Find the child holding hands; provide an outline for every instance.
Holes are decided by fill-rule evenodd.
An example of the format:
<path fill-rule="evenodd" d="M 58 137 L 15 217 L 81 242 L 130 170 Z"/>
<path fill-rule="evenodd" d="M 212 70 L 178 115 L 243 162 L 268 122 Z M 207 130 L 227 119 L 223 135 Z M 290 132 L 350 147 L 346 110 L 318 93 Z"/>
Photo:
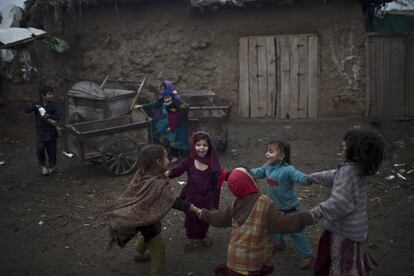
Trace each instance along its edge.
<path fill-rule="evenodd" d="M 245 168 L 238 167 L 232 170 L 228 178 L 228 186 L 230 191 L 236 198 L 231 205 L 217 210 L 213 210 L 193 208 L 200 218 L 217 227 L 232 227 L 230 241 L 228 246 L 226 263 L 219 266 L 215 269 L 215 275 L 224 276 L 251 275 L 270 275 L 273 271 L 272 259 L 273 243 L 273 236 L 276 232 L 283 233 L 289 233 L 302 231 L 306 225 L 311 225 L 315 223 L 314 219 L 310 212 L 293 213 L 287 214 L 279 210 L 269 197 L 259 192 L 259 190 L 254 179 Z"/>
<path fill-rule="evenodd" d="M 110 239 L 110 246 L 116 244 L 122 248 L 139 232 L 141 233 L 143 238 L 139 239 L 136 247 L 138 259 L 145 260 L 145 255 L 147 248 L 151 255 L 151 276 L 158 276 L 164 274 L 165 251 L 165 245 L 161 235 L 161 220 L 168 212 L 172 208 L 187 212 L 192 211 L 192 205 L 188 202 L 177 198 L 170 184 L 169 179 L 165 176 L 165 172 L 169 163 L 166 150 L 160 145 L 150 145 L 142 150 L 139 162 L 139 169 L 124 193 L 116 200 L 116 202 L 105 211 L 105 216 L 109 229 Z"/>
<path fill-rule="evenodd" d="M 187 171 L 187 183 L 182 190 L 180 198 L 190 202 L 198 207 L 207 209 L 218 208 L 219 203 L 220 191 L 224 178 L 227 172 L 222 170 L 214 143 L 208 134 L 202 131 L 198 131 L 193 134 L 191 140 L 191 156 L 183 161 L 170 171 L 168 173 L 168 177 L 173 178 L 178 177 Z M 208 247 L 213 243 L 207 236 L 209 225 L 207 222 L 200 220 L 194 213 L 185 213 L 185 223 L 186 235 L 190 242 L 186 245 L 186 249 L 191 249 L 198 244 Z"/>
<path fill-rule="evenodd" d="M 134 109 L 155 110 L 153 118 L 154 135 L 158 142 L 164 146 L 168 150 L 170 159 L 173 162 L 177 161 L 177 157 L 183 152 L 188 151 L 188 128 L 187 124 L 188 114 L 188 105 L 182 101 L 182 99 L 171 90 L 173 86 L 168 89 L 163 90 L 161 97 L 153 103 L 141 105 L 135 105 Z"/>
<path fill-rule="evenodd" d="M 311 179 L 306 175 L 299 171 L 290 164 L 290 145 L 282 141 L 270 141 L 267 146 L 267 150 L 265 154 L 266 162 L 263 166 L 251 170 L 251 174 L 257 179 L 266 178 L 267 184 L 267 194 L 281 211 L 285 213 L 298 213 L 300 210 L 300 203 L 294 190 L 294 183 L 298 183 L 304 185 L 311 185 Z M 289 234 L 296 249 L 303 258 L 299 268 L 303 269 L 307 269 L 311 266 L 313 258 L 313 254 L 307 239 L 303 232 L 298 232 Z M 286 242 L 283 234 L 276 234 L 275 237 L 277 250 L 283 250 L 286 248 Z"/>
<path fill-rule="evenodd" d="M 346 133 L 342 144 L 345 161 L 338 169 L 310 174 L 315 182 L 331 187 L 332 191 L 329 199 L 319 204 L 311 210 L 312 214 L 322 219 L 325 230 L 320 238 L 314 270 L 314 275 L 320 276 L 335 275 L 343 276 L 348 275 L 363 276 L 366 272 L 375 268 L 376 264 L 369 256 L 367 250 L 368 221 L 367 212 L 367 176 L 375 174 L 383 160 L 384 152 L 384 144 L 382 138 L 377 134 L 369 130 L 354 128 Z"/>

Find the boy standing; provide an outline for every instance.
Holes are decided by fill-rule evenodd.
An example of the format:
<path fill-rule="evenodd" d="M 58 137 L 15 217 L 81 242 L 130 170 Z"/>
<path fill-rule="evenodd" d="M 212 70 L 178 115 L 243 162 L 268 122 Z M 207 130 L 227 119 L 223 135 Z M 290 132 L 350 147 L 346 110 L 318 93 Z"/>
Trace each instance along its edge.
<path fill-rule="evenodd" d="M 42 175 L 47 175 L 53 172 L 56 162 L 57 140 L 58 137 L 56 127 L 46 122 L 45 119 L 50 118 L 54 120 L 59 120 L 59 114 L 57 105 L 53 103 L 54 95 L 52 86 L 45 86 L 39 89 L 39 93 L 40 101 L 26 106 L 24 110 L 27 113 L 34 112 L 35 116 L 36 134 L 36 153 L 41 169 Z M 46 153 L 48 159 L 49 167 L 46 166 Z"/>

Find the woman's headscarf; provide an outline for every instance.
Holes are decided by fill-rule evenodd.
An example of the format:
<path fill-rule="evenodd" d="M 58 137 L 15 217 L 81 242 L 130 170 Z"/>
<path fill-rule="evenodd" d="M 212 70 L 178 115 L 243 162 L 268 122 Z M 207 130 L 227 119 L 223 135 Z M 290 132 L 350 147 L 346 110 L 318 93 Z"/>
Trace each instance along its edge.
<path fill-rule="evenodd" d="M 259 192 L 259 190 L 254 179 L 253 178 L 248 172 L 246 172 L 244 168 L 236 168 L 234 169 L 233 169 L 228 178 L 228 186 L 230 190 L 237 198 L 241 198 L 249 194 Z"/>
<path fill-rule="evenodd" d="M 172 91 L 172 92 L 176 90 L 172 82 L 167 80 L 165 81 L 161 84 L 161 86 L 163 90 L 168 90 Z"/>
<path fill-rule="evenodd" d="M 162 97 L 171 96 L 173 95 L 172 90 L 165 89 L 164 91 L 163 89 L 162 96 Z"/>
<path fill-rule="evenodd" d="M 213 174 L 217 174 L 217 175 L 221 173 L 221 165 L 219 160 L 218 155 L 214 142 L 208 133 L 203 131 L 198 131 L 194 133 L 193 134 L 191 138 L 191 149 L 193 158 L 203 163 L 208 165 L 211 169 Z M 195 148 L 195 137 L 200 134 L 201 134 L 207 137 L 208 139 L 207 143 L 208 141 L 209 148 L 207 153 L 204 157 L 200 157 L 196 151 Z"/>

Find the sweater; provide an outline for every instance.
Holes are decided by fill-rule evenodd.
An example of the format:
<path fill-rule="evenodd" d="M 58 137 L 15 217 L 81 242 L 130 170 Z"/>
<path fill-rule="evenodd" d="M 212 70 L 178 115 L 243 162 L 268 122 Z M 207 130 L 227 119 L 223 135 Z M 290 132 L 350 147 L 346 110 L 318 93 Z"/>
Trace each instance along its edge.
<path fill-rule="evenodd" d="M 265 195 L 261 195 L 256 201 L 243 225 L 235 218 L 232 219 L 232 227 L 231 238 L 228 246 L 227 257 L 227 267 L 236 272 L 243 274 L 255 271 L 261 271 L 264 265 L 271 263 L 273 244 L 273 235 L 268 233 L 266 225 L 268 221 L 266 217 L 271 206 L 274 205 L 270 198 Z"/>
<path fill-rule="evenodd" d="M 232 205 L 215 210 L 211 210 L 203 209 L 201 217 L 212 225 L 218 227 L 232 227 L 232 218 L 238 220 L 239 224 L 243 224 L 246 220 L 256 201 L 262 194 L 260 193 L 253 193 L 235 200 Z M 304 212 L 287 214 L 279 210 L 276 205 L 272 204 L 270 207 L 266 216 L 267 221 L 266 224 L 268 234 L 281 233 L 294 233 L 302 231 L 306 225 L 314 224 L 312 216 L 309 212 Z"/>
<path fill-rule="evenodd" d="M 323 223 L 325 229 L 334 233 L 339 234 L 348 239 L 359 242 L 366 240 L 368 233 L 367 200 L 367 185 L 365 176 L 360 176 L 360 169 L 358 164 L 353 162 L 346 162 L 336 170 L 330 170 L 311 174 L 312 179 L 317 183 L 327 185 L 332 187 L 331 195 L 329 199 L 319 204 L 310 211 L 323 219 Z"/>
<path fill-rule="evenodd" d="M 297 183 L 304 185 L 310 185 L 311 183 L 306 175 L 298 170 L 293 166 L 287 163 L 283 162 L 284 163 L 270 164 L 267 163 L 260 167 L 252 169 L 251 170 L 252 175 L 257 179 L 266 178 L 267 184 L 267 194 L 281 210 L 300 209 L 300 203 L 294 190 L 294 184 Z"/>

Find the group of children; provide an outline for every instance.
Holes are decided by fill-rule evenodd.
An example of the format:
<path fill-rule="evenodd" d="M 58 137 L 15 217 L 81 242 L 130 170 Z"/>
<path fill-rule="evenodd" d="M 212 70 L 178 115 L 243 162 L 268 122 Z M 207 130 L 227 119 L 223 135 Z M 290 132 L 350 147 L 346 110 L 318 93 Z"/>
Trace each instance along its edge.
<path fill-rule="evenodd" d="M 381 136 L 366 129 L 353 128 L 344 135 L 343 145 L 344 163 L 336 169 L 305 175 L 290 164 L 290 145 L 281 141 L 272 141 L 268 143 L 265 155 L 266 163 L 261 167 L 250 169 L 239 167 L 227 172 L 222 168 L 212 140 L 206 132 L 199 131 L 193 134 L 191 140 L 191 156 L 182 161 L 171 170 L 167 169 L 168 160 L 166 151 L 160 151 L 157 157 L 147 153 L 160 145 L 149 145 L 141 155 L 147 166 L 140 168 L 127 190 L 135 186 L 140 187 L 140 192 L 135 194 L 135 200 L 126 206 L 119 200 L 106 211 L 112 242 L 116 242 L 121 246 L 125 245 L 117 237 L 124 234 L 124 230 L 116 223 L 118 219 L 127 219 L 130 238 L 140 231 L 143 237 L 136 248 L 140 260 L 148 260 L 151 255 L 151 275 L 163 275 L 165 254 L 165 246 L 151 247 L 156 238 L 160 240 L 160 220 L 167 212 L 167 208 L 175 208 L 185 212 L 185 226 L 188 243 L 185 249 L 190 249 L 195 245 L 208 247 L 212 245 L 211 239 L 207 237 L 209 225 L 220 227 L 232 227 L 227 253 L 227 262 L 215 268 L 215 275 L 269 275 L 273 272 L 272 257 L 276 250 L 283 250 L 286 246 L 283 234 L 289 234 L 296 249 L 303 258 L 300 267 L 305 269 L 314 264 L 314 275 L 363 275 L 374 268 L 376 264 L 369 256 L 366 247 L 368 227 L 367 214 L 367 176 L 374 174 L 381 164 L 384 153 L 384 146 Z M 302 212 L 294 187 L 295 183 L 310 185 L 314 183 L 326 185 L 332 189 L 330 198 L 308 211 Z M 305 226 L 317 223 L 319 219 L 323 221 L 324 229 L 319 242 L 317 257 L 313 257 L 312 251 L 303 230 Z M 146 216 L 126 212 L 130 208 L 140 207 L 137 212 L 147 212 L 141 201 L 148 201 L 148 196 L 160 191 L 162 186 L 170 198 L 167 205 L 163 196 L 151 197 L 151 206 L 158 211 L 158 216 L 149 222 L 141 218 Z M 219 207 L 220 192 L 223 181 L 227 181 L 229 190 L 236 198 L 230 206 Z M 186 172 L 188 179 L 179 196 L 173 193 L 169 179 L 179 176 Z M 155 236 L 148 238 L 142 230 L 149 225 L 158 225 Z M 256 178 L 265 178 L 267 183 L 267 194 L 262 193 L 257 185 Z M 147 196 L 139 197 L 145 192 Z M 144 175 L 146 182 L 141 180 Z M 117 215 L 114 210 L 121 213 Z"/>
<path fill-rule="evenodd" d="M 186 107 L 170 82 L 164 82 L 161 98 L 154 104 L 135 106 L 146 109 L 155 108 L 159 111 L 154 126 L 159 144 L 151 144 L 144 148 L 140 155 L 138 170 L 124 193 L 110 206 L 105 210 L 105 217 L 109 227 L 110 243 L 123 247 L 139 233 L 141 234 L 135 241 L 137 262 L 151 259 L 151 275 L 164 275 L 165 245 L 161 235 L 161 220 L 172 207 L 184 212 L 186 235 L 189 241 L 185 248 L 212 247 L 212 240 L 207 235 L 210 224 L 217 227 L 231 227 L 231 235 L 227 252 L 227 261 L 215 269 L 215 275 L 268 275 L 273 272 L 272 257 L 275 251 L 287 248 L 284 234 L 289 234 L 296 249 L 303 258 L 299 268 L 306 269 L 314 264 L 314 275 L 363 275 L 377 266 L 368 254 L 366 246 L 368 231 L 367 202 L 367 177 L 376 173 L 384 157 L 384 143 L 380 135 L 367 129 L 353 128 L 345 134 L 342 145 L 344 161 L 337 169 L 309 174 L 304 174 L 291 165 L 289 144 L 282 141 L 270 141 L 266 148 L 264 165 L 251 169 L 240 167 L 227 171 L 221 166 L 214 142 L 207 132 L 201 131 L 192 134 L 190 144 L 190 155 L 169 170 L 170 160 L 177 156 L 177 150 L 188 150 L 186 126 Z M 53 94 L 50 86 L 40 90 L 41 101 L 26 107 L 25 112 L 35 112 L 37 131 L 37 155 L 44 175 L 51 173 L 56 161 L 56 129 L 42 120 L 45 116 L 58 119 L 57 107 L 51 102 Z M 300 211 L 300 203 L 294 190 L 294 183 L 305 185 L 316 183 L 329 187 L 332 191 L 329 198 L 308 211 Z M 306 226 L 314 224 L 323 220 L 324 231 L 320 238 L 316 258 L 303 231 Z M 235 199 L 230 206 L 219 207 L 220 193 L 224 180 Z M 187 173 L 187 182 L 179 195 L 169 179 L 181 176 Z M 263 194 L 258 187 L 256 179 L 266 179 L 267 191 Z M 45 150 L 49 155 L 49 169 L 45 162 Z"/>

